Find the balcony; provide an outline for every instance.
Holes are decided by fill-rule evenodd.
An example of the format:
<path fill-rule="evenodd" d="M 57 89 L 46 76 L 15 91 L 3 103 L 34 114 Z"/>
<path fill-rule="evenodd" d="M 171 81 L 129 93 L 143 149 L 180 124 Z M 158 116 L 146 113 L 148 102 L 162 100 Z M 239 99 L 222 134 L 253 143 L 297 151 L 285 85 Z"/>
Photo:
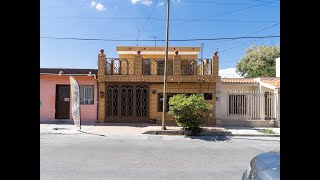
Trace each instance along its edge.
<path fill-rule="evenodd" d="M 105 72 L 104 81 L 113 82 L 163 82 L 164 67 L 165 59 L 163 58 L 105 58 L 106 65 L 105 66 Z M 167 64 L 167 68 L 168 82 L 198 82 L 202 81 L 211 82 L 215 82 L 218 74 L 217 69 L 217 64 L 213 64 L 212 59 L 194 59 L 172 58 L 168 58 Z"/>

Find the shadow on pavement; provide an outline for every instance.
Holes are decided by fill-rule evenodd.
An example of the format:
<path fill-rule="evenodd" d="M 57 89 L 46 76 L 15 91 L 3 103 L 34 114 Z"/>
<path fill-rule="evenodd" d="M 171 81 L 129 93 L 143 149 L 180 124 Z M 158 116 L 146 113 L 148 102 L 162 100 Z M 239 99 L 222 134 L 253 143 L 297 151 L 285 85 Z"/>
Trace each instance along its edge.
<path fill-rule="evenodd" d="M 102 123 L 90 121 L 81 121 L 81 125 L 92 126 L 122 126 L 139 127 L 157 126 L 159 126 L 160 125 L 153 123 Z M 40 121 L 40 124 L 49 124 L 66 125 L 74 125 L 74 124 L 73 120 L 69 119 L 60 119 L 56 120 L 44 120 Z"/>
<path fill-rule="evenodd" d="M 40 121 L 40 124 L 50 124 L 65 125 L 74 125 L 74 122 L 70 119 L 59 119 L 57 120 L 44 120 Z M 95 126 L 97 124 L 96 122 L 88 121 L 83 121 L 82 120 L 81 125 L 91 126 Z"/>
<path fill-rule="evenodd" d="M 280 140 L 265 139 L 251 138 L 241 137 L 237 136 L 239 137 L 234 137 L 234 139 L 242 139 L 247 140 L 262 141 L 269 141 L 280 142 Z"/>
<path fill-rule="evenodd" d="M 137 127 L 142 127 L 155 126 L 159 126 L 158 124 L 154 123 L 96 123 L 95 126 L 122 126 Z"/>
<path fill-rule="evenodd" d="M 94 135 L 106 137 L 108 136 L 101 134 L 89 133 L 84 131 L 78 130 L 78 131 L 83 133 L 86 134 Z"/>
<path fill-rule="evenodd" d="M 216 141 L 214 142 L 219 141 L 229 141 L 231 138 L 229 136 L 225 136 L 223 135 L 221 136 L 186 136 L 186 138 L 195 139 L 197 139 L 207 141 Z"/>

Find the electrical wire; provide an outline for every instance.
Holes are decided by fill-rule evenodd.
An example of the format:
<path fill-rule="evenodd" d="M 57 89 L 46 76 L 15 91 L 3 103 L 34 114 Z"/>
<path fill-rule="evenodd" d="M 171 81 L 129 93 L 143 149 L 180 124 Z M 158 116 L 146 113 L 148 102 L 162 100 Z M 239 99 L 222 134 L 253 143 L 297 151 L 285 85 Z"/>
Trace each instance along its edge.
<path fill-rule="evenodd" d="M 230 37 L 212 38 L 208 38 L 190 39 L 182 39 L 168 40 L 171 41 L 208 41 L 221 40 L 228 39 L 232 40 L 241 39 L 253 39 L 270 38 L 276 38 L 281 36 L 279 35 L 274 35 L 270 36 L 252 36 L 234 37 Z M 48 39 L 52 39 L 69 40 L 74 40 L 91 41 L 137 41 L 137 40 L 133 40 L 117 39 L 110 39 L 92 38 L 83 38 L 65 37 L 55 37 L 43 36 L 39 38 Z M 155 41 L 153 40 L 139 40 L 140 41 Z M 165 40 L 156 40 L 159 41 L 167 41 Z"/>

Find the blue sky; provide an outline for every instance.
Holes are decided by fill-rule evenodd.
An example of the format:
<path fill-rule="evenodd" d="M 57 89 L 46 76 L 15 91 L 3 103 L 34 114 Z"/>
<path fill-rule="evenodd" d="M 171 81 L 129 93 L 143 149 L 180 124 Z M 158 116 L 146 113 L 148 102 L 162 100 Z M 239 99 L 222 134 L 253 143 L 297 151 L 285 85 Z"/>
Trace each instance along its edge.
<path fill-rule="evenodd" d="M 40 37 L 64 37 L 87 38 L 116 39 L 137 39 L 139 30 L 139 39 L 159 39 L 165 39 L 166 11 L 167 0 L 101 0 L 97 1 L 87 0 L 40 0 Z M 169 39 L 217 38 L 222 37 L 257 36 L 280 35 L 280 0 L 171 0 L 170 13 L 170 24 Z M 48 39 L 40 38 L 40 67 L 45 68 L 97 68 L 97 55 L 100 49 L 104 49 L 108 57 L 118 57 L 116 50 L 116 46 L 134 46 L 138 42 L 116 42 L 60 40 Z M 245 53 L 245 50 L 252 45 L 280 45 L 280 38 L 271 38 L 269 39 L 252 39 L 230 40 L 204 41 L 203 57 L 207 58 L 212 56 L 214 51 L 218 48 L 220 59 L 220 69 L 233 68 Z M 193 41 L 191 42 L 169 42 L 169 46 L 201 46 L 202 41 Z M 153 46 L 156 42 L 139 42 L 139 46 Z M 166 42 L 157 42 L 157 46 L 164 46 Z M 141 19 L 127 19 L 129 18 L 143 18 Z M 146 18 L 151 17 L 147 22 Z M 197 20 L 195 21 L 185 21 L 187 20 Z"/>

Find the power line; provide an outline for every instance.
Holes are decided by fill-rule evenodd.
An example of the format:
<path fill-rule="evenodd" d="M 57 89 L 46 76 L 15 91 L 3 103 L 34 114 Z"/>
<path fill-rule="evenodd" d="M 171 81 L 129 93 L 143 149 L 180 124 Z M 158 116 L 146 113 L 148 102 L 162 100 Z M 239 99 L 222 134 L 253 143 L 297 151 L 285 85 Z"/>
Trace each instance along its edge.
<path fill-rule="evenodd" d="M 230 11 L 217 14 L 214 16 L 218 16 L 227 14 L 235 12 L 244 10 L 260 6 L 263 6 L 272 2 L 265 2 L 265 3 L 254 5 L 243 8 L 238 9 Z M 196 21 L 206 19 L 210 17 L 213 17 L 211 16 L 207 16 L 209 17 L 200 18 L 193 21 Z"/>
<path fill-rule="evenodd" d="M 230 61 L 221 62 L 220 64 L 223 64 L 231 62 L 240 61 L 241 59 L 242 58 Z M 249 43 L 253 43 L 257 41 L 257 39 L 255 40 L 246 42 L 240 45 L 243 45 Z M 220 54 L 222 53 L 221 51 Z"/>
<path fill-rule="evenodd" d="M 252 35 L 263 31 L 267 29 L 271 28 L 280 24 L 281 23 L 277 23 L 271 26 L 269 26 L 258 31 L 251 33 L 250 34 Z M 232 49 L 236 47 L 238 47 L 247 43 L 246 41 L 245 43 L 243 43 L 239 45 L 233 46 L 229 48 L 227 48 L 221 51 L 220 54 L 228 50 Z"/>
<path fill-rule="evenodd" d="M 208 41 L 221 40 L 230 39 L 228 40 L 245 39 L 254 39 L 273 38 L 277 38 L 281 36 L 279 35 L 274 35 L 270 36 L 254 36 L 232 37 L 213 38 L 208 38 L 190 39 L 184 39 L 168 40 L 171 41 L 176 41 L 174 42 L 183 41 Z M 116 39 L 109 39 L 91 38 L 81 38 L 63 37 L 52 37 L 44 36 L 39 38 L 47 39 L 72 40 L 92 41 L 121 41 L 121 42 L 125 41 L 129 42 L 136 41 L 138 40 L 132 40 Z M 154 40 L 147 40 L 139 40 L 140 41 L 155 41 Z M 159 41 L 167 41 L 165 40 L 156 40 Z"/>
<path fill-rule="evenodd" d="M 139 18 L 121 17 L 117 18 L 113 17 L 108 18 L 98 17 L 85 17 L 73 16 L 67 17 L 40 17 L 40 19 L 88 19 L 113 20 L 147 20 L 145 19 L 154 20 L 162 21 L 167 20 L 164 18 Z M 279 20 L 238 20 L 220 19 L 208 19 L 204 20 L 198 20 L 201 21 L 205 21 L 224 22 L 246 22 L 250 23 L 265 22 L 279 22 Z M 173 18 L 169 20 L 172 21 L 193 21 L 198 19 L 189 19 L 177 18 Z"/>
<path fill-rule="evenodd" d="M 153 12 L 153 10 L 156 5 L 158 1 L 159 0 L 156 0 L 156 1 L 153 6 L 150 12 L 148 17 L 145 22 L 142 28 L 141 32 L 143 32 L 144 28 L 148 21 L 151 17 Z"/>
<path fill-rule="evenodd" d="M 264 27 L 261 29 L 257 31 L 250 33 L 246 34 L 245 36 L 253 35 L 257 33 L 261 32 L 265 30 L 280 24 L 281 23 L 277 23 L 275 24 L 271 25 L 273 26 Z M 221 42 L 232 41 L 230 40 L 220 40 L 220 41 L 208 43 L 207 46 L 210 44 L 210 45 L 214 45 L 212 43 L 216 44 Z M 224 49 L 220 52 L 219 52 L 220 54 L 225 51 L 231 49 L 235 47 L 236 47 L 238 46 L 234 46 L 226 49 Z"/>
<path fill-rule="evenodd" d="M 258 0 L 254 0 L 252 1 L 263 2 L 267 2 L 277 4 L 281 3 L 280 2 L 275 0 L 276 1 L 272 1 Z"/>
<path fill-rule="evenodd" d="M 199 1 L 189 0 L 185 0 L 180 2 L 191 3 L 197 3 L 210 4 L 214 4 L 229 5 L 239 6 L 250 5 L 255 5 L 253 4 L 234 3 L 223 2 L 209 1 Z M 268 6 L 271 7 L 280 7 L 278 6 Z M 266 1 L 261 1 L 264 2 L 268 2 Z"/>
<path fill-rule="evenodd" d="M 235 12 L 245 10 L 252 8 L 258 7 L 261 6 L 266 6 L 264 5 L 269 4 L 274 2 L 276 1 L 269 1 L 267 2 L 266 2 L 259 4 L 251 6 L 245 7 L 246 8 L 241 8 L 230 11 L 224 12 L 214 15 L 215 16 L 219 16 L 232 13 Z M 207 17 L 191 20 L 185 21 L 187 22 L 178 23 L 175 25 L 183 25 L 181 24 L 196 22 L 201 21 L 205 19 L 209 19 L 207 18 L 212 17 L 214 16 L 207 16 Z M 164 26 L 158 26 L 158 28 L 156 29 L 161 30 L 161 28 L 159 28 Z"/>

